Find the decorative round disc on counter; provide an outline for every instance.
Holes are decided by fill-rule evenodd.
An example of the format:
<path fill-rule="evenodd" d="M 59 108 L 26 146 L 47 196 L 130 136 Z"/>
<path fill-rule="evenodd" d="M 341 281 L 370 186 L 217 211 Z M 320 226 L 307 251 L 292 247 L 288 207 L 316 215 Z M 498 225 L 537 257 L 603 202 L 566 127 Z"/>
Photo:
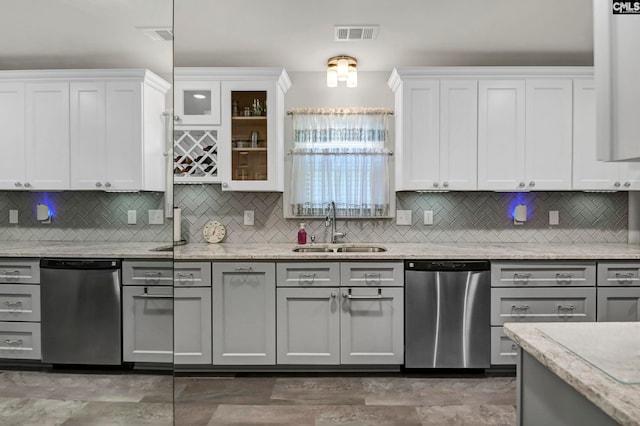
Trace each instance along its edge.
<path fill-rule="evenodd" d="M 225 237 L 226 233 L 226 229 L 224 225 L 217 221 L 209 221 L 205 226 L 203 230 L 203 234 L 205 239 L 210 243 L 217 243 L 221 241 Z"/>

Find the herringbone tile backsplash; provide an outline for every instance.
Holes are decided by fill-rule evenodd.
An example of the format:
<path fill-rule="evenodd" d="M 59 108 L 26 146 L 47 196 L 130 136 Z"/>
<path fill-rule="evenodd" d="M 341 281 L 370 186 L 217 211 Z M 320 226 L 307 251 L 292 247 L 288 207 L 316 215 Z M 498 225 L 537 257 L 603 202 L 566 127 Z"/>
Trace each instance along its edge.
<path fill-rule="evenodd" d="M 628 193 L 541 192 L 519 193 L 470 192 L 424 193 L 407 192 L 397 194 L 397 209 L 412 210 L 412 226 L 397 226 L 394 220 L 338 220 L 338 230 L 348 232 L 344 242 L 547 242 L 570 243 L 628 242 Z M 219 220 L 227 226 L 226 242 L 295 242 L 299 220 L 284 219 L 281 193 L 252 193 L 222 192 L 219 185 L 175 185 L 174 206 L 182 208 L 183 235 L 189 242 L 203 242 L 202 229 L 209 220 Z M 308 233 L 316 235 L 316 242 L 328 242 L 328 233 L 323 220 L 306 220 Z M 529 220 L 523 225 L 514 225 L 511 216 L 512 209 L 519 203 L 527 204 Z M 243 210 L 255 211 L 255 226 L 243 226 Z M 551 209 L 559 211 L 560 226 L 548 226 L 548 213 Z M 434 214 L 434 226 L 423 226 L 423 210 L 432 210 Z"/>
<path fill-rule="evenodd" d="M 170 242 L 172 238 L 172 223 L 165 219 L 163 225 L 148 225 L 148 209 L 163 209 L 163 193 L 115 193 L 80 191 L 37 193 L 39 192 L 0 192 L 0 241 L 31 240 L 116 241 L 165 241 Z M 46 204 L 55 212 L 51 224 L 42 224 L 36 220 L 36 206 L 39 202 Z M 127 225 L 127 210 L 137 210 L 137 225 Z M 19 210 L 19 224 L 9 224 L 9 209 Z"/>

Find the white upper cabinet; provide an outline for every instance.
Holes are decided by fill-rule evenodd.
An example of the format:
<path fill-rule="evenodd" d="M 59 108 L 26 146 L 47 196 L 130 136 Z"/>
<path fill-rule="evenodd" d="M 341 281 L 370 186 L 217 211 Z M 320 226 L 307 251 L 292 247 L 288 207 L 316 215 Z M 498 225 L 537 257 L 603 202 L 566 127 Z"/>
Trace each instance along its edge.
<path fill-rule="evenodd" d="M 11 164 L 0 171 L 0 189 L 53 190 L 164 191 L 167 163 L 165 133 L 165 94 L 171 85 L 145 70 L 37 70 L 33 71 L 0 71 L 0 89 L 0 119 L 4 133 L 10 136 L 0 142 L 3 152 L 12 157 Z"/>
<path fill-rule="evenodd" d="M 525 80 L 488 80 L 479 82 L 478 131 L 478 189 L 485 190 L 504 190 L 511 191 L 525 188 L 525 143 L 526 139 L 525 124 Z"/>
<path fill-rule="evenodd" d="M 0 189 L 23 189 L 26 177 L 26 160 L 25 127 L 25 110 L 24 83 L 6 82 L 0 82 L 0 129 L 2 129 L 2 137 L 0 137 L 0 150 L 4 159 L 0 168 Z"/>
<path fill-rule="evenodd" d="M 440 185 L 442 189 L 457 190 L 475 190 L 477 186 L 477 144 L 478 84 L 476 80 L 441 80 L 440 85 L 440 103 L 441 107 L 440 122 Z"/>
<path fill-rule="evenodd" d="M 596 125 L 598 149 L 597 159 L 608 161 L 631 160 L 640 161 L 640 121 L 637 114 L 640 109 L 640 57 L 637 53 L 637 42 L 640 38 L 640 26 L 636 15 L 613 14 L 613 3 L 622 3 L 609 0 L 598 0 L 593 2 L 594 30 L 594 63 L 596 82 L 597 116 Z"/>
<path fill-rule="evenodd" d="M 640 189 L 640 163 L 606 162 L 596 160 L 596 95 L 594 79 L 574 79 L 574 93 L 573 154 L 573 189 L 580 190 L 635 190 Z"/>
<path fill-rule="evenodd" d="M 250 191 L 284 191 L 284 96 L 291 84 L 286 71 L 280 68 L 175 68 L 176 88 L 176 110 L 174 138 L 174 183 L 221 183 L 223 190 Z"/>
<path fill-rule="evenodd" d="M 477 80 L 441 80 L 429 74 L 422 76 L 414 72 L 407 76 L 402 70 L 396 70 L 390 79 L 389 84 L 395 92 L 396 102 L 396 156 L 397 160 L 395 190 L 405 190 L 476 190 L 477 139 Z"/>
<path fill-rule="evenodd" d="M 26 175 L 23 189 L 36 190 L 61 190 L 68 189 L 70 180 L 69 173 L 70 168 L 69 149 L 69 82 L 39 82 L 26 84 Z"/>
<path fill-rule="evenodd" d="M 220 81 L 193 81 L 189 76 L 177 75 L 174 90 L 174 97 L 175 107 L 174 120 L 176 125 L 220 125 L 221 120 L 220 99 Z"/>
<path fill-rule="evenodd" d="M 526 118 L 525 181 L 529 189 L 546 190 L 559 190 L 571 188 L 572 172 L 572 79 L 534 79 L 526 81 Z"/>

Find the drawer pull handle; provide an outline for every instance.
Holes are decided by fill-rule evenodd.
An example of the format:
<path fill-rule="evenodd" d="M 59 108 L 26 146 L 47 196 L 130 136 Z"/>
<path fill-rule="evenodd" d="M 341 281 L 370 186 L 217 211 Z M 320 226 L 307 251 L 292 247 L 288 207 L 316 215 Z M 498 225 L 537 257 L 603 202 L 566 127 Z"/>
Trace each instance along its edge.
<path fill-rule="evenodd" d="M 149 271 L 144 273 L 144 280 L 147 282 L 159 282 L 162 276 L 162 272 L 149 272 Z"/>
<path fill-rule="evenodd" d="M 135 295 L 132 297 L 136 298 L 157 299 L 173 299 L 173 295 L 159 294 L 148 294 L 148 289 L 146 286 L 143 293 L 139 295 Z"/>
<path fill-rule="evenodd" d="M 615 274 L 617 281 L 622 283 L 623 282 L 637 281 L 639 279 L 635 278 L 634 273 L 628 272 L 630 273 L 617 273 Z"/>
<path fill-rule="evenodd" d="M 23 344 L 23 340 L 21 339 L 17 339 L 13 340 L 9 339 L 5 339 L 4 342 L 6 345 L 15 346 L 22 346 Z"/>
<path fill-rule="evenodd" d="M 512 310 L 519 311 L 524 311 L 529 309 L 529 306 L 527 305 L 512 305 Z"/>
<path fill-rule="evenodd" d="M 561 311 L 571 313 L 575 310 L 575 306 L 573 305 L 558 305 L 558 315 L 559 313 L 559 316 Z"/>
<path fill-rule="evenodd" d="M 376 300 L 383 299 L 382 292 L 382 291 L 379 287 L 377 295 L 367 296 L 355 296 L 350 293 L 352 293 L 352 289 L 348 289 L 348 293 L 344 293 L 342 294 L 343 298 L 345 298 L 351 300 Z"/>
<path fill-rule="evenodd" d="M 364 273 L 365 282 L 368 284 L 373 283 L 380 283 L 381 281 L 381 273 L 379 272 L 366 272 L 368 273 Z"/>
<path fill-rule="evenodd" d="M 311 284 L 315 281 L 316 273 L 300 273 L 298 281 L 301 283 Z"/>
<path fill-rule="evenodd" d="M 531 273 L 514 273 L 514 281 L 521 281 L 527 283 L 531 277 Z"/>
<path fill-rule="evenodd" d="M 22 306 L 22 302 L 20 301 L 10 302 L 12 301 L 5 301 L 4 304 L 9 308 L 21 308 Z"/>
<path fill-rule="evenodd" d="M 19 270 L 6 270 L 1 272 L 4 278 L 9 279 L 17 279 L 21 278 Z"/>
<path fill-rule="evenodd" d="M 573 273 L 557 273 L 556 275 L 556 279 L 558 283 L 566 282 L 570 282 L 569 283 L 573 280 Z"/>
<path fill-rule="evenodd" d="M 235 271 L 238 272 L 252 272 L 253 270 L 253 268 L 249 266 L 250 267 L 237 266 L 236 268 L 235 266 Z"/>
<path fill-rule="evenodd" d="M 191 273 L 178 272 L 177 275 L 178 275 L 178 279 L 180 282 L 195 281 L 194 275 L 195 274 Z"/>
<path fill-rule="evenodd" d="M 516 344 L 512 344 L 511 349 L 511 350 L 514 354 L 517 353 L 517 346 Z"/>

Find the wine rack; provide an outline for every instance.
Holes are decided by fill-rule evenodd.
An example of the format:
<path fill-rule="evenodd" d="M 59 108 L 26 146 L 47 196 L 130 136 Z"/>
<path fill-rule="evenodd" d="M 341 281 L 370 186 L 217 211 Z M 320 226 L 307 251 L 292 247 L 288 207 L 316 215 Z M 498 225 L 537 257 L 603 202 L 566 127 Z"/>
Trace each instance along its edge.
<path fill-rule="evenodd" d="M 219 151 L 218 147 L 219 137 L 219 129 L 174 129 L 174 156 L 173 161 L 174 183 L 213 183 L 220 182 L 219 172 L 218 168 L 219 162 Z"/>

